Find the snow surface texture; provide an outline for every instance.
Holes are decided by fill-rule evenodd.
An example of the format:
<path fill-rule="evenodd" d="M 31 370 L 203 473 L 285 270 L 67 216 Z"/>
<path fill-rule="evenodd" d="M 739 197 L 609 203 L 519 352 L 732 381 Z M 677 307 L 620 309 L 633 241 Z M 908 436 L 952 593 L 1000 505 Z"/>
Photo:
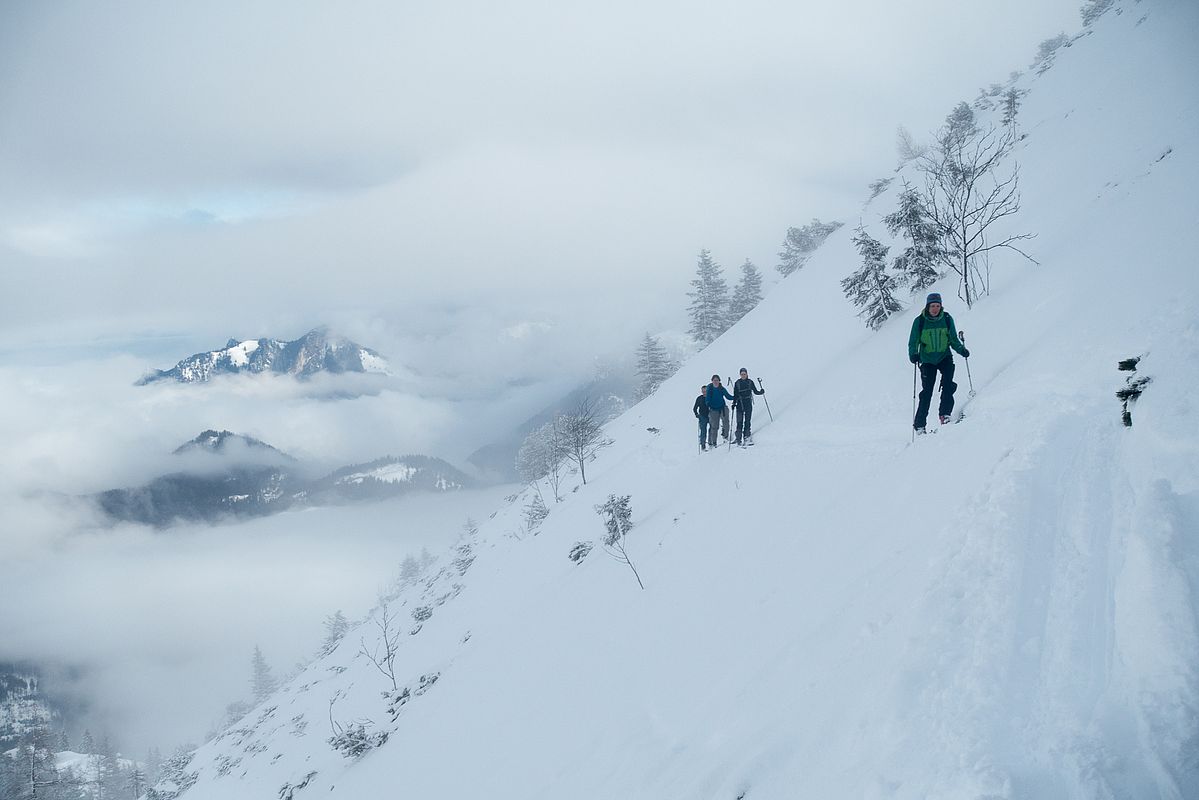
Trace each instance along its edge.
<path fill-rule="evenodd" d="M 975 397 L 963 422 L 909 446 L 912 372 L 904 349 L 915 306 L 870 334 L 840 295 L 838 281 L 857 264 L 847 226 L 746 318 L 606 431 L 617 442 L 588 467 L 589 483 L 553 507 L 536 536 L 521 535 L 522 496 L 390 603 L 401 624 L 395 689 L 358 651 L 379 641 L 377 615 L 194 758 L 188 800 L 275 798 L 790 798 L 1199 798 L 1199 424 L 1199 306 L 1194 256 L 1199 250 L 1194 191 L 1199 182 L 1198 13 L 1194 2 L 1144 2 L 1104 16 L 1044 74 L 1025 79 L 1022 228 L 1035 231 L 1038 266 L 997 257 L 993 294 L 968 312 L 947 279 L 938 286 L 969 341 Z M 698 381 L 743 365 L 764 378 L 775 423 L 758 401 L 756 448 L 699 454 L 689 410 Z M 592 508 L 611 493 L 631 494 L 634 526 L 626 546 L 647 588 L 641 592 L 627 566 L 604 556 L 602 523 Z M 1143 354 L 1139 372 L 1153 377 L 1125 429 L 1119 419 L 1117 359 Z M 349 759 L 330 747 L 331 719 L 344 729 L 361 724 L 364 755 Z M 869 207 L 868 228 L 894 206 L 895 185 Z M 580 539 L 596 545 L 577 565 L 567 557 Z M 963 400 L 969 384 L 959 358 Z"/>

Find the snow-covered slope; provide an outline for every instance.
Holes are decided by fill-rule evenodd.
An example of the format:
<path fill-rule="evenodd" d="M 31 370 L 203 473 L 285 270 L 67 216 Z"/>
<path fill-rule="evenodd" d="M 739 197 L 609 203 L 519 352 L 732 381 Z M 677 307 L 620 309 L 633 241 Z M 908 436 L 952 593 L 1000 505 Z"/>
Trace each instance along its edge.
<path fill-rule="evenodd" d="M 271 798 L 748 798 L 1182 798 L 1199 796 L 1199 414 L 1199 313 L 1195 185 L 1199 185 L 1198 10 L 1194 3 L 1124 3 L 1034 79 L 1021 111 L 1024 208 L 1019 225 L 1035 232 L 1038 266 L 997 258 L 993 293 L 970 311 L 950 300 L 949 309 L 969 334 L 975 398 L 963 423 L 909 445 L 912 370 L 904 356 L 911 311 L 868 333 L 841 296 L 838 283 L 858 263 L 845 228 L 747 317 L 647 399 L 607 427 L 615 443 L 588 470 L 589 483 L 555 506 L 536 536 L 523 533 L 520 500 L 500 511 L 433 572 L 399 587 L 388 608 L 400 620 L 395 685 L 359 652 L 378 643 L 381 612 L 193 759 L 188 800 Z M 742 365 L 764 377 L 774 421 L 759 404 L 757 447 L 699 455 L 689 409 L 697 387 L 714 371 L 729 375 Z M 631 495 L 634 515 L 627 548 L 647 588 L 598 544 L 604 530 L 593 508 L 611 493 Z M 1118 359 L 1139 355 L 1152 382 L 1134 408 L 1132 429 L 1120 425 Z M 333 730 L 358 731 L 372 749 L 348 759 L 329 745 Z M 870 204 L 867 226 L 893 207 L 893 191 Z M 567 557 L 577 540 L 596 545 L 577 565 Z"/>

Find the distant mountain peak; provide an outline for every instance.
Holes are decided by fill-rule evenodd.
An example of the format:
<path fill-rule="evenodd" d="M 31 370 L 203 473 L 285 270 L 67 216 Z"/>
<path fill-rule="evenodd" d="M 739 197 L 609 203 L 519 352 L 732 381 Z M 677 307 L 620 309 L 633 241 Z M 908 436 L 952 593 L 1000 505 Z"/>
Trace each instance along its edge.
<path fill-rule="evenodd" d="M 290 460 L 294 459 L 276 448 L 256 438 L 240 434 L 227 430 L 218 430 L 209 429 L 201 432 L 198 436 L 175 449 L 172 453 L 179 455 L 194 452 L 208 452 L 222 454 L 229 452 L 234 446 L 240 446 L 249 451 L 279 456 Z"/>
<path fill-rule="evenodd" d="M 230 338 L 224 348 L 195 354 L 182 360 L 169 370 L 155 370 L 138 381 L 137 386 L 165 380 L 173 380 L 184 383 L 205 383 L 222 374 L 261 373 L 288 374 L 303 379 L 322 372 L 338 374 L 347 372 L 389 374 L 388 361 L 377 352 L 331 332 L 327 326 L 320 326 L 291 341 L 265 338 L 245 340 Z"/>

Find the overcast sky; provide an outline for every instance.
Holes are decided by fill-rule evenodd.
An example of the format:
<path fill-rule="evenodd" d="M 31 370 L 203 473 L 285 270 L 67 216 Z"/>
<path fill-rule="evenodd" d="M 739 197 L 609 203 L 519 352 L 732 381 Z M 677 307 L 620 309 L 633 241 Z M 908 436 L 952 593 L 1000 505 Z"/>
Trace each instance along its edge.
<path fill-rule="evenodd" d="M 9 2 L 0 6 L 0 259 L 4 275 L 0 323 L 7 345 L 151 333 L 294 337 L 314 323 L 374 320 L 403 331 L 415 306 L 490 304 L 512 318 L 542 315 L 618 339 L 620 327 L 668 326 L 663 298 L 682 306 L 697 250 L 706 246 L 730 269 L 748 257 L 769 270 L 787 225 L 852 213 L 870 181 L 894 167 L 894 129 L 902 122 L 918 134 L 935 127 L 955 102 L 1027 65 L 1040 39 L 1078 26 L 1077 0 L 1016 0 L 998 5 L 936 0 L 907 2 L 516 2 L 508 3 L 127 2 L 118 4 Z"/>
<path fill-rule="evenodd" d="M 872 180 L 891 174 L 897 124 L 921 135 L 937 127 L 955 103 L 1029 65 L 1039 41 L 1079 27 L 1078 0 L 763 2 L 353 2 L 11 2 L 0 2 L 0 430 L 6 444 L 0 459 L 0 567 L 22 580 L 0 582 L 0 617 L 39 625 L 0 630 L 0 658 L 75 658 L 98 675 L 117 675 L 119 646 L 95 633 L 101 612 L 148 630 L 144 656 L 162 636 L 163 663 L 189 663 L 184 672 L 144 668 L 148 710 L 182 675 L 197 675 L 192 638 L 156 616 L 137 620 L 138 603 L 119 594 L 92 615 L 76 616 L 62 586 L 114 587 L 188 573 L 183 559 L 200 558 L 215 582 L 236 534 L 204 551 L 202 531 L 170 545 L 136 530 L 106 539 L 71 537 L 90 524 L 73 511 L 52 508 L 44 492 L 76 494 L 139 481 L 155 473 L 170 449 L 208 427 L 234 428 L 306 457 L 341 462 L 421 449 L 457 459 L 607 356 L 629 350 L 643 332 L 683 328 L 687 285 L 701 247 L 732 271 L 748 256 L 769 273 L 786 228 L 816 217 L 854 222 Z M 130 387 L 138 374 L 234 338 L 293 337 L 327 323 L 415 371 L 411 384 L 345 403 L 314 402 L 301 390 L 260 382 L 232 383 L 205 393 Z M 311 638 L 322 609 L 337 608 L 345 581 L 306 597 L 302 613 L 254 595 L 255 614 L 226 642 L 216 626 L 197 626 L 210 598 L 196 587 L 181 600 L 206 649 L 224 649 L 222 688 L 233 687 L 254 627 L 307 614 L 303 636 Z M 138 727 L 137 741 L 201 732 L 211 718 L 192 707 L 187 718 Z M 212 614 L 243 604 L 261 573 L 249 568 L 232 573 L 233 590 Z M 370 521 L 345 564 L 380 563 Z M 320 531 L 304 529 L 293 566 L 320 550 Z M 538 373 L 544 382 L 515 398 L 507 383 Z M 252 553 L 262 559 L 281 539 L 265 528 Z M 37 618 L 8 613 L 31 598 L 39 605 Z"/>

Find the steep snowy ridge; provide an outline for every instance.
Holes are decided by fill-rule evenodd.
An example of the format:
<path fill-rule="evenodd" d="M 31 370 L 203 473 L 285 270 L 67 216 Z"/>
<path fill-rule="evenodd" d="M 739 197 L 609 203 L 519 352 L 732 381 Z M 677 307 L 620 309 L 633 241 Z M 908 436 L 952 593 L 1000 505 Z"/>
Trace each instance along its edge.
<path fill-rule="evenodd" d="M 904 350 L 914 307 L 869 333 L 840 294 L 839 281 L 858 264 L 846 226 L 739 324 L 606 430 L 615 442 L 588 470 L 589 483 L 555 506 L 535 536 L 522 527 L 523 496 L 498 512 L 420 579 L 409 578 L 388 602 L 401 630 L 393 682 L 359 653 L 379 641 L 380 610 L 233 729 L 200 749 L 187 769 L 188 800 L 271 798 L 747 798 L 1186 798 L 1199 796 L 1199 385 L 1199 234 L 1193 188 L 1199 184 L 1198 8 L 1192 3 L 1146 0 L 1105 15 L 1044 74 L 1026 79 L 1019 148 L 1024 208 L 1014 225 L 1036 233 L 1035 265 L 997 256 L 992 294 L 967 311 L 947 279 L 939 287 L 970 344 L 974 397 L 964 422 L 910 444 L 911 372 Z M 764 377 L 774 422 L 760 400 L 755 410 L 756 447 L 698 454 L 689 407 L 700 382 L 743 366 Z M 642 592 L 627 567 L 605 556 L 595 506 L 611 493 L 631 494 L 634 517 L 627 549 L 647 587 Z M 1121 426 L 1116 361 L 1133 355 L 1151 382 L 1133 408 L 1133 428 Z M 329 737 L 358 726 L 379 745 L 354 759 L 333 750 Z M 871 204 L 863 222 L 880 236 L 879 217 L 894 208 L 895 185 Z M 578 564 L 567 557 L 578 540 L 595 546 Z M 970 389 L 964 362 L 958 360 L 961 401 Z"/>

